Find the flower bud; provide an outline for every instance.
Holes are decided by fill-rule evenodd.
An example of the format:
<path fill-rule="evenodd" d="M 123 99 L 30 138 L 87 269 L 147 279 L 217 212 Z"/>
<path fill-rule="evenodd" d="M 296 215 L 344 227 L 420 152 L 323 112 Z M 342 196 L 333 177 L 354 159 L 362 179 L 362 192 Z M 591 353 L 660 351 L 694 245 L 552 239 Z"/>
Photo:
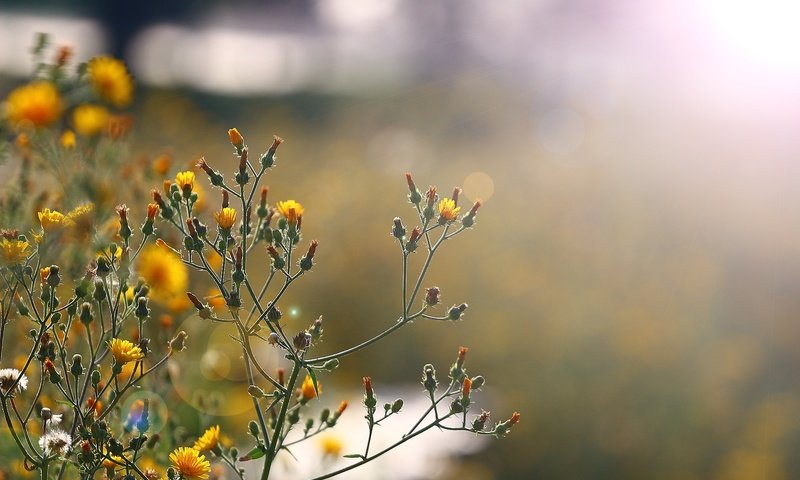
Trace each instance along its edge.
<path fill-rule="evenodd" d="M 186 347 L 186 339 L 188 338 L 188 334 L 184 331 L 179 331 L 177 335 L 169 342 L 169 347 L 172 352 L 178 352 L 183 351 Z"/>
<path fill-rule="evenodd" d="M 258 438 L 259 434 L 259 431 L 258 426 L 255 421 L 250 421 L 248 424 L 248 429 L 250 434 L 255 437 Z"/>
<path fill-rule="evenodd" d="M 82 365 L 82 356 L 79 354 L 75 354 L 72 359 L 72 363 L 70 371 L 75 377 L 77 377 L 83 374 L 84 369 Z"/>
<path fill-rule="evenodd" d="M 362 378 L 365 391 L 364 404 L 369 410 L 375 407 L 377 403 L 372 385 L 371 377 L 366 376 Z"/>
<path fill-rule="evenodd" d="M 408 253 L 414 252 L 417 248 L 419 239 L 421 235 L 421 230 L 419 226 L 416 226 L 412 231 L 408 240 L 405 248 Z"/>
<path fill-rule="evenodd" d="M 395 217 L 393 222 L 394 224 L 392 232 L 393 236 L 399 239 L 401 239 L 405 236 L 406 232 L 405 228 L 402 223 L 401 219 L 399 217 Z"/>
<path fill-rule="evenodd" d="M 268 337 L 267 340 L 268 344 L 273 345 L 273 346 L 279 343 L 279 335 L 275 332 L 271 332 Z"/>
<path fill-rule="evenodd" d="M 484 411 L 482 410 L 481 414 L 477 417 L 475 419 L 472 424 L 472 429 L 477 432 L 484 431 L 485 425 L 489 418 L 491 412 Z"/>
<path fill-rule="evenodd" d="M 473 226 L 475 218 L 477 211 L 480 207 L 482 205 L 480 200 L 477 200 L 473 205 L 467 214 L 462 219 L 462 224 L 465 228 L 469 228 Z"/>
<path fill-rule="evenodd" d="M 323 366 L 323 369 L 330 371 L 335 370 L 333 369 L 339 368 L 338 367 L 340 363 L 338 359 L 333 359 L 326 361 Z"/>
<path fill-rule="evenodd" d="M 222 186 L 223 182 L 223 176 L 218 172 L 212 169 L 206 162 L 204 158 L 202 158 L 198 161 L 197 166 L 199 167 L 206 173 L 209 178 L 210 183 L 215 186 Z"/>
<path fill-rule="evenodd" d="M 278 306 L 274 305 L 274 306 L 270 307 L 267 313 L 267 319 L 271 322 L 278 322 L 282 317 L 282 313 Z"/>
<path fill-rule="evenodd" d="M 425 303 L 429 306 L 433 306 L 437 305 L 440 301 L 440 289 L 435 286 L 427 289 L 426 292 Z"/>
<path fill-rule="evenodd" d="M 237 128 L 230 128 L 228 132 L 229 139 L 231 143 L 237 150 L 237 151 L 241 151 L 244 146 L 244 141 L 243 137 L 240 133 Z"/>
<path fill-rule="evenodd" d="M 266 396 L 265 392 L 261 388 L 256 385 L 250 385 L 248 388 L 248 393 L 251 397 L 256 398 L 262 398 Z"/>
<path fill-rule="evenodd" d="M 472 380 L 472 388 L 473 390 L 477 390 L 481 388 L 485 383 L 485 379 L 483 376 L 477 375 L 479 376 L 472 377 L 471 382 Z"/>
<path fill-rule="evenodd" d="M 397 399 L 392 403 L 391 408 L 391 412 L 394 413 L 398 413 L 402 408 L 404 403 L 403 399 Z"/>
<path fill-rule="evenodd" d="M 311 269 L 313 265 L 313 260 L 318 244 L 317 240 L 312 240 L 309 246 L 307 253 L 300 261 L 299 265 L 302 270 L 307 271 Z"/>
<path fill-rule="evenodd" d="M 269 168 L 273 166 L 275 162 L 275 153 L 277 149 L 284 141 L 282 138 L 276 135 L 273 135 L 273 143 L 265 154 L 263 154 L 260 160 L 263 169 Z"/>
<path fill-rule="evenodd" d="M 59 268 L 56 264 L 49 267 L 49 273 L 47 277 L 47 285 L 54 288 L 60 284 L 61 280 L 59 273 Z"/>
<path fill-rule="evenodd" d="M 410 192 L 408 197 L 410 202 L 416 205 L 420 203 L 422 199 L 421 195 L 416 186 L 413 180 L 412 175 L 409 171 L 405 174 L 408 186 Z"/>
<path fill-rule="evenodd" d="M 147 304 L 147 297 L 139 297 L 137 303 L 136 307 L 135 312 L 136 317 L 140 319 L 148 318 L 150 315 L 150 310 Z"/>
<path fill-rule="evenodd" d="M 426 364 L 423 368 L 422 384 L 426 390 L 432 394 L 436 390 L 438 383 L 436 379 L 434 367 L 430 364 Z"/>
<path fill-rule="evenodd" d="M 93 370 L 91 376 L 91 381 L 93 388 L 97 388 L 100 382 L 101 378 L 101 374 L 99 370 Z"/>
<path fill-rule="evenodd" d="M 311 344 L 311 340 L 312 340 L 311 336 L 308 332 L 302 331 L 293 337 L 293 344 L 296 350 L 299 351 L 305 350 L 309 348 Z"/>
<path fill-rule="evenodd" d="M 455 306 L 451 307 L 448 313 L 449 319 L 455 321 L 461 319 L 463 312 L 467 309 L 468 305 L 465 303 Z"/>

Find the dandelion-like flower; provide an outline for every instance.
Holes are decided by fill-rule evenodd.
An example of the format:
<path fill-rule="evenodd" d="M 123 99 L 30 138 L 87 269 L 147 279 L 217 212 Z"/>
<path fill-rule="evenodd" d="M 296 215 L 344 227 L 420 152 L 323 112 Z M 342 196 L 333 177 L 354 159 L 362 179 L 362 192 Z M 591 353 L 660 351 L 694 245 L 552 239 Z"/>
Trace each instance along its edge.
<path fill-rule="evenodd" d="M 77 141 L 75 133 L 71 130 L 65 130 L 59 138 L 59 142 L 62 147 L 66 149 L 71 149 L 76 147 Z"/>
<path fill-rule="evenodd" d="M 116 363 L 121 365 L 133 361 L 142 359 L 145 356 L 140 347 L 127 340 L 116 338 L 114 338 L 108 343 Z"/>
<path fill-rule="evenodd" d="M 67 433 L 60 429 L 56 428 L 50 430 L 39 439 L 39 445 L 45 455 L 57 454 L 64 457 L 69 451 L 71 446 L 72 440 L 71 436 Z"/>
<path fill-rule="evenodd" d="M 12 124 L 29 123 L 37 127 L 47 126 L 58 120 L 63 110 L 63 105 L 58 91 L 53 83 L 45 81 L 36 81 L 17 88 L 10 93 L 5 103 L 5 116 Z"/>
<path fill-rule="evenodd" d="M 319 441 L 319 444 L 324 457 L 337 457 L 341 455 L 344 446 L 342 439 L 338 435 L 332 434 L 328 434 L 321 437 Z"/>
<path fill-rule="evenodd" d="M 195 175 L 193 171 L 188 171 L 178 172 L 175 179 L 175 183 L 180 187 L 183 192 L 187 192 L 187 190 L 190 194 L 194 187 Z"/>
<path fill-rule="evenodd" d="M 456 202 L 452 199 L 448 198 L 444 198 L 439 202 L 438 209 L 440 216 L 440 222 L 447 222 L 455 220 L 461 208 L 456 206 Z"/>
<path fill-rule="evenodd" d="M 12 387 L 15 381 L 19 378 L 16 388 L 19 392 L 26 390 L 28 385 L 28 378 L 18 370 L 13 368 L 6 368 L 4 369 L 0 369 L 0 389 L 6 395 Z"/>
<path fill-rule="evenodd" d="M 306 375 L 306 376 L 301 387 L 301 394 L 304 399 L 308 400 L 312 399 L 317 396 L 317 390 L 315 390 L 313 382 L 310 376 Z M 319 382 L 317 382 L 317 388 L 320 394 L 322 391 L 322 384 Z"/>
<path fill-rule="evenodd" d="M 62 227 L 71 226 L 73 223 L 72 219 L 60 212 L 55 210 L 51 210 L 45 207 L 42 211 L 38 212 L 38 218 L 43 229 L 47 231 L 57 229 Z"/>
<path fill-rule="evenodd" d="M 290 225 L 296 225 L 303 215 L 304 209 L 301 204 L 293 200 L 289 200 L 285 201 L 281 201 L 277 203 L 277 207 L 280 214 L 288 221 Z"/>
<path fill-rule="evenodd" d="M 137 273 L 150 287 L 150 298 L 157 302 L 166 305 L 179 296 L 184 296 L 188 286 L 188 270 L 174 250 L 160 247 L 159 244 L 151 244 L 142 249 L 137 261 L 138 269 Z"/>
<path fill-rule="evenodd" d="M 202 436 L 198 438 L 193 447 L 196 450 L 200 452 L 210 451 L 216 448 L 219 442 L 220 432 L 220 427 L 217 425 L 209 428 L 204 432 Z"/>
<path fill-rule="evenodd" d="M 211 470 L 210 463 L 199 451 L 193 448 L 185 447 L 180 447 L 172 452 L 169 456 L 169 458 L 175 468 L 181 475 L 185 479 L 207 479 Z"/>
<path fill-rule="evenodd" d="M 131 102 L 133 89 L 133 82 L 124 63 L 120 60 L 106 56 L 102 56 L 91 59 L 88 64 L 88 71 L 91 82 L 100 97 L 117 107 L 123 107 L 127 105 Z"/>
<path fill-rule="evenodd" d="M 237 214 L 235 209 L 228 207 L 224 207 L 220 211 L 214 212 L 214 217 L 218 224 L 220 228 L 225 229 L 230 229 L 233 225 L 235 223 Z"/>
<path fill-rule="evenodd" d="M 85 104 L 77 107 L 73 112 L 72 119 L 74 128 L 77 133 L 84 136 L 94 136 L 104 131 L 108 124 L 110 117 L 108 110 L 102 106 L 89 104 Z"/>
<path fill-rule="evenodd" d="M 4 238 L 0 242 L 0 255 L 5 264 L 16 264 L 24 262 L 27 258 L 27 252 L 29 245 L 27 241 L 17 239 L 11 240 Z"/>

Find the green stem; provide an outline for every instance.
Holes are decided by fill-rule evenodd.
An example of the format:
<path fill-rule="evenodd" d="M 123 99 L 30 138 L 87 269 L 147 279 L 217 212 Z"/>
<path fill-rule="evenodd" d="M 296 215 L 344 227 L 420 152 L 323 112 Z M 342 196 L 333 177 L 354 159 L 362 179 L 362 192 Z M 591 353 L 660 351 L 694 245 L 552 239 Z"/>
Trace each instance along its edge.
<path fill-rule="evenodd" d="M 276 422 L 271 443 L 268 448 L 263 473 L 262 471 L 261 480 L 267 480 L 269 477 L 269 473 L 273 462 L 278 452 L 278 443 L 283 425 L 286 420 L 286 414 L 291 398 L 291 394 L 294 390 L 300 369 L 300 363 L 295 361 L 286 391 L 288 392 L 284 397 L 280 412 Z"/>

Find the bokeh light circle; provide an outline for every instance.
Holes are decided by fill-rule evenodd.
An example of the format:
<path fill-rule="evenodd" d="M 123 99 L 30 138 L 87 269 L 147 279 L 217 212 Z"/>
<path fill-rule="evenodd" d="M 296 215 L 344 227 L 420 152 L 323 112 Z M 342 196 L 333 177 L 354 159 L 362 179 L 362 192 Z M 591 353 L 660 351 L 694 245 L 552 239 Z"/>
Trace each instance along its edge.
<path fill-rule="evenodd" d="M 469 174 L 463 181 L 463 193 L 472 201 L 480 200 L 484 202 L 490 199 L 494 193 L 494 181 L 490 175 L 481 171 L 477 171 Z"/>

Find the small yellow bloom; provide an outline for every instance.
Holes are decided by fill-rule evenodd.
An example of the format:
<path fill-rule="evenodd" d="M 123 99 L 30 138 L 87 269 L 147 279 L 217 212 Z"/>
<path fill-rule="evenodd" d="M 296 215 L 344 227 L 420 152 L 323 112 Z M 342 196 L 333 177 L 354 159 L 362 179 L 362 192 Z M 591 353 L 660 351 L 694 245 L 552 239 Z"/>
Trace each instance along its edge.
<path fill-rule="evenodd" d="M 314 385 L 312 379 L 307 374 L 301 387 L 301 393 L 302 397 L 306 400 L 310 400 L 317 396 L 317 391 L 315 391 Z M 317 382 L 317 387 L 320 394 L 322 391 L 322 386 L 321 382 Z"/>
<path fill-rule="evenodd" d="M 235 222 L 237 213 L 235 209 L 228 207 L 226 207 L 217 212 L 214 212 L 214 216 L 220 228 L 225 229 L 230 229 Z"/>
<path fill-rule="evenodd" d="M 285 218 L 286 218 L 290 225 L 296 225 L 303 215 L 304 209 L 301 204 L 293 200 L 288 200 L 286 201 L 281 201 L 277 203 L 277 207 L 280 214 Z"/>
<path fill-rule="evenodd" d="M 112 354 L 117 364 L 123 364 L 144 358 L 144 354 L 140 348 L 140 347 L 127 340 L 116 338 L 114 338 L 108 343 Z"/>
<path fill-rule="evenodd" d="M 440 216 L 440 221 L 451 221 L 455 220 L 460 210 L 460 207 L 457 207 L 455 201 L 449 198 L 444 198 L 439 202 L 438 209 Z"/>
<path fill-rule="evenodd" d="M 182 300 L 186 299 L 185 293 L 188 287 L 189 276 L 187 267 L 181 260 L 180 255 L 163 242 L 157 242 L 155 245 L 151 244 L 143 248 L 137 259 L 138 274 L 150 287 L 150 296 L 152 300 L 167 306 L 177 299 Z"/>
<path fill-rule="evenodd" d="M 213 426 L 207 429 L 204 433 L 194 444 L 193 448 L 199 452 L 210 451 L 216 448 L 219 442 L 220 436 L 220 427 L 218 426 Z"/>
<path fill-rule="evenodd" d="M 175 183 L 179 186 L 184 193 L 188 192 L 190 194 L 194 187 L 195 175 L 193 171 L 188 171 L 178 172 L 175 179 Z"/>
<path fill-rule="evenodd" d="M 229 139 L 232 145 L 238 148 L 242 148 L 244 144 L 244 140 L 242 135 L 240 133 L 237 128 L 233 128 L 228 130 Z"/>
<path fill-rule="evenodd" d="M 0 254 L 5 264 L 16 264 L 24 262 L 27 258 L 27 250 L 29 246 L 28 242 L 23 240 L 11 240 L 4 238 L 0 242 Z"/>
<path fill-rule="evenodd" d="M 13 125 L 24 124 L 31 124 L 37 127 L 47 126 L 58 120 L 63 110 L 63 105 L 58 91 L 53 83 L 45 81 L 36 81 L 17 88 L 10 93 L 5 103 L 5 116 Z"/>
<path fill-rule="evenodd" d="M 344 446 L 343 442 L 339 436 L 334 434 L 328 434 L 321 437 L 319 441 L 320 446 L 325 457 L 336 457 L 340 456 Z"/>
<path fill-rule="evenodd" d="M 57 211 L 46 208 L 37 213 L 41 226 L 45 230 L 51 230 L 63 227 L 71 226 L 73 223 L 72 219 Z"/>
<path fill-rule="evenodd" d="M 67 214 L 67 218 L 72 221 L 76 222 L 84 218 L 94 210 L 94 206 L 91 202 L 86 204 L 80 205 L 72 210 Z"/>
<path fill-rule="evenodd" d="M 88 64 L 88 71 L 90 79 L 97 93 L 104 99 L 117 107 L 123 107 L 127 105 L 131 102 L 133 89 L 133 82 L 124 63 L 120 60 L 106 56 L 102 56 L 91 59 Z"/>
<path fill-rule="evenodd" d="M 210 463 L 205 456 L 193 448 L 185 447 L 180 447 L 172 452 L 169 456 L 169 458 L 175 468 L 181 475 L 185 479 L 207 479 L 211 470 Z"/>
<path fill-rule="evenodd" d="M 71 149 L 75 147 L 77 142 L 76 141 L 76 137 L 75 133 L 71 130 L 65 130 L 62 134 L 59 141 L 62 147 L 66 149 Z"/>
<path fill-rule="evenodd" d="M 108 125 L 110 114 L 106 108 L 98 105 L 85 104 L 77 107 L 73 112 L 72 118 L 75 131 L 82 136 L 94 136 L 104 131 Z"/>

